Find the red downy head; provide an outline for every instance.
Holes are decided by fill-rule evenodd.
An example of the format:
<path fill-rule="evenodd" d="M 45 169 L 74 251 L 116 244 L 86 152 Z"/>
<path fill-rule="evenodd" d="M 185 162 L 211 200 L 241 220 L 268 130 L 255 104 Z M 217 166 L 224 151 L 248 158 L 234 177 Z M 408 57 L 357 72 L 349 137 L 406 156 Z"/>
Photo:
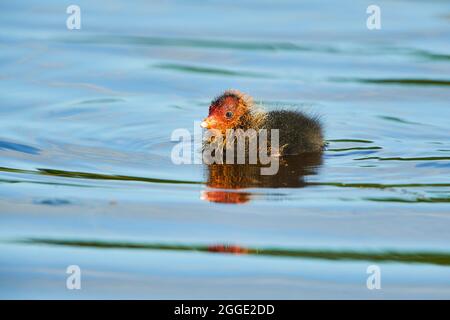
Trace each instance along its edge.
<path fill-rule="evenodd" d="M 209 114 L 207 118 L 205 118 L 201 124 L 202 127 L 208 129 L 216 129 L 224 132 L 228 129 L 238 128 L 240 124 L 242 116 L 249 112 L 249 108 L 252 104 L 251 98 L 237 90 L 227 90 L 220 96 L 213 100 L 209 108 Z"/>

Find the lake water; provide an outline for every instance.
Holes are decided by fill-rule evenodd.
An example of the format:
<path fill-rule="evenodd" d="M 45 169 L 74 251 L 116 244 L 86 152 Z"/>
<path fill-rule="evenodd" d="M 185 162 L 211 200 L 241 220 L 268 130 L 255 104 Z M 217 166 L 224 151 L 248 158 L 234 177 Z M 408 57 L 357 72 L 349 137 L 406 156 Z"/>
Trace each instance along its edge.
<path fill-rule="evenodd" d="M 450 3 L 446 1 L 375 1 L 381 8 L 382 30 L 368 30 L 366 8 L 374 1 L 241 1 L 237 4 L 215 1 L 101 1 L 76 1 L 81 9 L 81 30 L 67 30 L 67 2 L 45 0 L 37 2 L 13 1 L 0 4 L 0 298 L 194 298 L 366 298 L 450 298 Z M 227 88 L 236 88 L 248 93 L 268 109 L 281 107 L 302 110 L 322 117 L 329 146 L 322 156 L 306 156 L 287 160 L 276 176 L 262 177 L 254 174 L 255 168 L 172 164 L 170 154 L 177 142 L 170 139 L 173 130 L 184 127 L 194 133 L 194 122 L 205 118 L 210 100 Z M 81 270 L 81 290 L 66 289 L 67 266 L 76 264 Z M 370 265 L 378 266 L 381 273 L 381 289 L 369 290 L 366 285 Z"/>

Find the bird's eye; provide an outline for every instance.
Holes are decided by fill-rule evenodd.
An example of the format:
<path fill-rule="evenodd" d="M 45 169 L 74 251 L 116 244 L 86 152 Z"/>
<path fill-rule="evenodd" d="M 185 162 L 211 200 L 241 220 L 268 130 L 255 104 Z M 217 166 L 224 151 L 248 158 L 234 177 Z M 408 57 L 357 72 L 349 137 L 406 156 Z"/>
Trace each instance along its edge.
<path fill-rule="evenodd" d="M 229 111 L 227 111 L 225 115 L 227 119 L 228 118 L 229 119 L 233 117 L 233 112 Z"/>

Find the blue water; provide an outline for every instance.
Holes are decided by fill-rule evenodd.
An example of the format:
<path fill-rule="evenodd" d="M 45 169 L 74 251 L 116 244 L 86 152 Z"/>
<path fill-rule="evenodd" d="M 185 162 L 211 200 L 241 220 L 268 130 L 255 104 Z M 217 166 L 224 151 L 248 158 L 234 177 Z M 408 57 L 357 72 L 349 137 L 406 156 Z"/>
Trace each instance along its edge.
<path fill-rule="evenodd" d="M 238 3 L 185 1 L 77 1 L 81 9 L 81 30 L 66 29 L 68 3 L 46 0 L 5 2 L 0 5 L 0 298 L 286 298 L 290 299 L 309 298 L 450 298 L 450 3 L 443 1 L 376 1 L 381 8 L 382 30 L 366 29 L 368 1 L 242 1 Z M 176 143 L 170 139 L 173 130 L 184 127 L 193 133 L 195 124 L 207 115 L 210 100 L 227 88 L 235 88 L 248 93 L 269 110 L 275 108 L 299 109 L 321 117 L 329 146 L 322 156 L 289 160 L 276 176 L 263 178 L 249 168 L 173 164 L 170 155 Z M 77 264 L 82 271 L 81 290 L 66 289 L 66 267 Z M 375 264 L 381 269 L 381 290 L 368 290 L 366 267 Z"/>

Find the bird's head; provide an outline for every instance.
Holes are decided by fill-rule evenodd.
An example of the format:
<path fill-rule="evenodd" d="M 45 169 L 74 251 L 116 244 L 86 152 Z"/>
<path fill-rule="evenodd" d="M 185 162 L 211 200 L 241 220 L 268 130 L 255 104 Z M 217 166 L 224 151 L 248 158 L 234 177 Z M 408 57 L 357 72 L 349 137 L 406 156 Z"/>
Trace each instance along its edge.
<path fill-rule="evenodd" d="M 242 127 L 244 119 L 250 112 L 253 102 L 251 97 L 236 90 L 228 90 L 212 101 L 209 110 L 208 117 L 203 120 L 201 127 L 208 129 L 215 129 L 224 132 L 228 129 L 234 129 Z"/>

